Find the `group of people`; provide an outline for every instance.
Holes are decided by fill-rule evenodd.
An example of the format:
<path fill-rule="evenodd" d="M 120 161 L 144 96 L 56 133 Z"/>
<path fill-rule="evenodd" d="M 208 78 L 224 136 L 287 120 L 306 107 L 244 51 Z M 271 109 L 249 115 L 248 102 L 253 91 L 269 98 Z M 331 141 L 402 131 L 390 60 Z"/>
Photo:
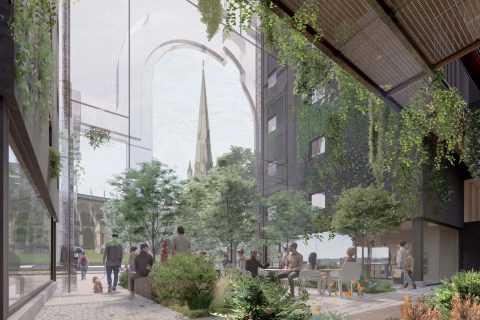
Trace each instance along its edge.
<path fill-rule="evenodd" d="M 140 246 L 140 252 L 137 254 L 137 247 L 133 245 L 130 249 L 130 253 L 125 268 L 128 273 L 128 278 L 130 298 L 134 298 L 135 280 L 143 277 L 147 277 L 153 265 L 154 258 L 150 253 L 150 247 L 143 242 Z M 105 267 L 109 293 L 115 293 L 117 289 L 119 274 L 122 264 L 124 246 L 119 240 L 118 234 L 114 233 L 111 240 L 105 244 L 105 248 L 103 256 L 103 264 Z M 190 239 L 185 236 L 185 230 L 182 226 L 178 226 L 176 236 L 172 239 L 171 252 L 169 252 L 167 241 L 162 241 L 160 245 L 160 264 L 165 262 L 169 259 L 169 254 L 173 255 L 190 251 L 191 247 Z M 81 279 L 85 281 L 89 263 L 86 253 L 82 253 L 78 260 L 79 268 L 81 272 Z"/>
<path fill-rule="evenodd" d="M 397 252 L 396 261 L 397 267 L 403 275 L 403 287 L 406 288 L 411 284 L 412 288 L 416 290 L 416 285 L 412 277 L 414 269 L 414 259 L 413 254 L 411 249 L 407 248 L 405 241 L 399 241 L 399 247 Z"/>

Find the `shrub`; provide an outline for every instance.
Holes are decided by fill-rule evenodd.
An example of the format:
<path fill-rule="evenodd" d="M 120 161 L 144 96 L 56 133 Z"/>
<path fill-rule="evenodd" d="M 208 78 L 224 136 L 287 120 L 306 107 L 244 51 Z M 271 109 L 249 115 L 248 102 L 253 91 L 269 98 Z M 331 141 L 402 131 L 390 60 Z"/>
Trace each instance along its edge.
<path fill-rule="evenodd" d="M 182 314 L 187 317 L 192 319 L 195 318 L 200 318 L 209 317 L 210 313 L 206 310 L 191 310 L 186 306 L 182 306 L 175 304 L 168 307 L 172 310 Z"/>
<path fill-rule="evenodd" d="M 253 278 L 242 275 L 238 273 L 232 273 L 227 279 L 229 286 L 229 293 L 227 296 L 227 304 L 232 306 L 238 313 L 226 315 L 229 319 L 238 320 L 248 319 L 263 320 L 301 320 L 308 319 L 311 314 L 308 306 L 292 297 L 287 294 L 287 290 L 281 284 L 258 278 Z"/>
<path fill-rule="evenodd" d="M 471 300 L 469 296 L 463 301 L 460 297 L 458 293 L 454 297 L 452 304 L 452 309 L 450 312 L 450 319 L 455 320 L 476 320 L 480 319 L 480 303 Z"/>
<path fill-rule="evenodd" d="M 405 295 L 404 298 L 403 303 L 401 307 L 401 311 L 400 320 L 441 320 L 442 318 L 440 311 L 432 306 L 427 306 L 425 303 L 423 298 L 420 298 L 417 304 L 412 303 L 412 301 L 409 295 Z"/>
<path fill-rule="evenodd" d="M 461 300 L 466 300 L 468 296 L 473 302 L 480 302 L 480 273 L 471 271 L 466 272 L 460 272 L 456 274 L 449 280 L 443 282 L 442 286 L 434 291 L 427 300 L 427 303 L 434 306 L 441 311 L 443 315 L 448 315 L 452 307 L 453 300 L 456 294 L 458 294 Z"/>
<path fill-rule="evenodd" d="M 119 286 L 123 288 L 128 289 L 128 273 L 127 271 L 123 271 L 120 273 L 119 282 Z"/>
<path fill-rule="evenodd" d="M 150 276 L 153 281 L 153 293 L 157 302 L 164 303 L 171 301 L 175 301 L 188 306 L 190 310 L 207 309 L 212 301 L 217 277 L 214 267 L 213 261 L 207 256 L 190 254 L 177 254 L 162 264 L 155 266 L 151 271 Z"/>

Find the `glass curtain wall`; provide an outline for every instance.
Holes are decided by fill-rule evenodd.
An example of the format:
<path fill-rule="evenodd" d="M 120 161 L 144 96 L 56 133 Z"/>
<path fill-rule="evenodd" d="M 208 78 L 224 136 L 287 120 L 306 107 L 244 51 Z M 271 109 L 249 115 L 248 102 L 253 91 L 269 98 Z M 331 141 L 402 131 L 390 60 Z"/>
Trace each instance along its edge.
<path fill-rule="evenodd" d="M 28 296 L 51 280 L 51 217 L 35 188 L 30 178 L 15 154 L 14 150 L 10 145 L 9 150 L 9 192 L 8 225 L 9 232 L 8 245 L 8 265 L 9 305 L 11 308 L 14 304 L 24 301 Z"/>

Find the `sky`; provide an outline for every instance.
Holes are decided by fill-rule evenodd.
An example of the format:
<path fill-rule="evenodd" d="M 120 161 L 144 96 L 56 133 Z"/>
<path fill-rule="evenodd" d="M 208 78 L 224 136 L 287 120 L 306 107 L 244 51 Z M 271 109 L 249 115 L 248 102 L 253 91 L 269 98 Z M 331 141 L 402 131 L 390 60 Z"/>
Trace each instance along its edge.
<path fill-rule="evenodd" d="M 241 87 L 238 69 L 230 62 L 224 66 L 212 58 L 198 51 L 190 49 L 183 49 L 170 52 L 156 65 L 153 82 L 153 142 L 153 156 L 176 170 L 180 178 L 186 179 L 189 159 L 194 167 L 200 95 L 202 61 L 205 61 L 205 71 L 207 98 L 209 116 L 212 156 L 214 160 L 223 153 L 228 152 L 231 145 L 254 149 L 254 125 L 252 112 L 248 101 Z"/>

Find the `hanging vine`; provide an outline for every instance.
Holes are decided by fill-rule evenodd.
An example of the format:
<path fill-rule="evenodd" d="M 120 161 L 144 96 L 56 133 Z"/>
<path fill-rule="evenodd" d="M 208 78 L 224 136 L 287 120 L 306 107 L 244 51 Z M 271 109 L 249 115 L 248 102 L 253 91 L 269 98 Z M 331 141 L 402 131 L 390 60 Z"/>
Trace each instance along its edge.
<path fill-rule="evenodd" d="M 217 32 L 222 21 L 223 10 L 222 5 L 220 0 L 198 0 L 198 9 L 200 12 L 202 17 L 201 20 L 207 27 L 207 37 L 209 42 Z"/>
<path fill-rule="evenodd" d="M 475 109 L 477 110 L 472 111 L 468 118 L 465 136 L 465 145 L 463 159 L 468 167 L 471 174 L 473 178 L 480 178 L 480 109 Z"/>
<path fill-rule="evenodd" d="M 42 119 L 46 119 L 53 104 L 53 99 L 52 88 L 54 80 L 54 55 L 52 47 L 52 36 L 51 31 L 56 22 L 55 9 L 52 5 L 50 0 L 18 0 L 14 2 L 14 16 L 11 23 L 11 27 L 16 46 L 15 67 L 15 78 L 21 95 L 23 99 L 23 110 L 26 114 L 33 106 L 35 114 L 39 114 Z"/>
<path fill-rule="evenodd" d="M 92 126 L 87 130 L 83 132 L 83 135 L 89 140 L 89 144 L 94 150 L 105 144 L 109 142 L 111 138 L 111 134 L 109 130 L 103 128 Z"/>

